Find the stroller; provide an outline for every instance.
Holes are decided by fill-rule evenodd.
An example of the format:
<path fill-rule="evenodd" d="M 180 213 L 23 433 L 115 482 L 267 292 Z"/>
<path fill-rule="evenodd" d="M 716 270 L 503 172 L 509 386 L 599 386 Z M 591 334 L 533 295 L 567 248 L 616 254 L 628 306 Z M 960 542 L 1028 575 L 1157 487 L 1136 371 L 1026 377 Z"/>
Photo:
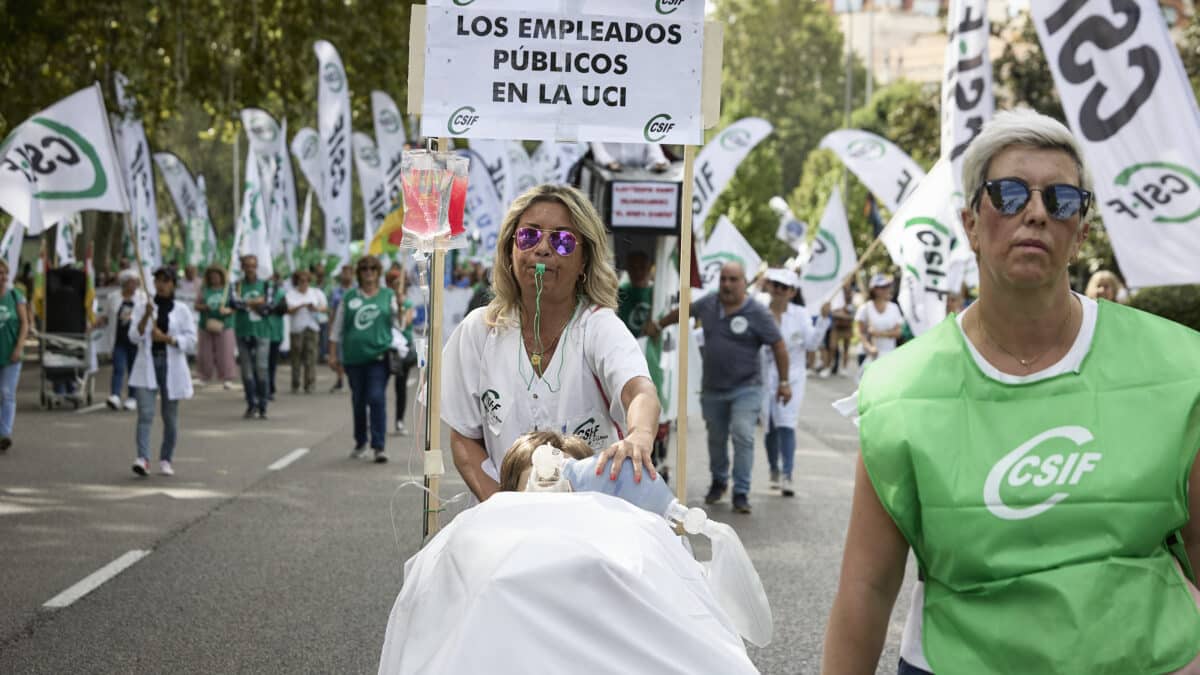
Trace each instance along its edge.
<path fill-rule="evenodd" d="M 45 326 L 39 337 L 40 383 L 40 406 L 45 409 L 57 408 L 69 403 L 77 409 L 84 404 L 91 405 L 94 399 L 96 360 L 94 344 L 88 332 L 86 308 L 84 304 L 86 277 L 84 271 L 65 267 L 48 271 L 46 275 L 46 297 Z"/>

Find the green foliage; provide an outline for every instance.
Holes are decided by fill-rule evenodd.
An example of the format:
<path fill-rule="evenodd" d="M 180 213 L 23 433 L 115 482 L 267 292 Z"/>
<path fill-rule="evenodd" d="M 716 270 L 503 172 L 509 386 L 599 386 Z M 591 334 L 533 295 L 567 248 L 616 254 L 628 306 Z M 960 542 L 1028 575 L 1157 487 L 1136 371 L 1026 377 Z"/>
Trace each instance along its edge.
<path fill-rule="evenodd" d="M 994 32 L 1004 38 L 1004 49 L 1002 55 L 993 62 L 994 86 L 997 98 L 997 109 L 1011 108 L 1024 105 L 1065 123 L 1065 117 L 1045 55 L 1040 46 L 1035 26 L 1029 14 L 1025 13 L 1007 24 L 994 25 Z"/>
<path fill-rule="evenodd" d="M 766 203 L 773 196 L 787 196 L 800 182 L 805 159 L 825 134 L 843 126 L 845 74 L 845 44 L 835 18 L 822 3 L 802 1 L 717 0 L 714 18 L 725 25 L 722 95 L 722 126 L 750 115 L 770 120 L 775 132 L 748 156 L 721 197 L 715 203 L 705 230 L 709 232 L 720 214 L 726 214 L 766 260 L 775 261 L 793 255 L 787 246 L 773 237 L 779 222 Z M 864 83 L 866 75 L 861 63 L 853 61 L 854 83 Z M 856 88 L 853 106 L 862 104 L 861 88 Z"/>
<path fill-rule="evenodd" d="M 0 137 L 38 110 L 98 80 L 107 93 L 109 112 L 116 110 L 112 87 L 113 72 L 121 71 L 129 78 L 152 149 L 175 151 L 193 172 L 206 175 L 210 210 L 219 234 L 232 232 L 234 204 L 233 165 L 243 163 L 247 145 L 238 115 L 243 107 L 260 107 L 288 122 L 289 136 L 303 126 L 316 126 L 316 59 L 312 45 L 316 39 L 327 39 L 339 48 L 352 90 L 352 118 L 356 129 L 371 131 L 370 93 L 374 88 L 389 92 L 403 108 L 406 97 L 408 33 L 411 0 L 384 2 L 349 0 L 333 3 L 322 0 L 107 0 L 48 0 L 36 2 L 4 2 L 0 18 L 0 74 Z M 160 188 L 158 198 L 163 230 L 171 232 L 169 196 Z M 234 135 L 240 135 L 241 161 L 232 157 Z M 296 170 L 300 200 L 304 193 L 304 180 Z M 362 207 L 357 196 L 352 200 L 356 214 Z"/>
<path fill-rule="evenodd" d="M 1192 20 L 1185 29 L 1178 45 L 1183 64 L 1194 91 L 1200 96 L 1200 22 Z"/>
<path fill-rule="evenodd" d="M 1150 287 L 1139 290 L 1132 298 L 1130 304 L 1134 307 L 1180 323 L 1200 332 L 1200 285 L 1184 285 L 1182 286 Z"/>

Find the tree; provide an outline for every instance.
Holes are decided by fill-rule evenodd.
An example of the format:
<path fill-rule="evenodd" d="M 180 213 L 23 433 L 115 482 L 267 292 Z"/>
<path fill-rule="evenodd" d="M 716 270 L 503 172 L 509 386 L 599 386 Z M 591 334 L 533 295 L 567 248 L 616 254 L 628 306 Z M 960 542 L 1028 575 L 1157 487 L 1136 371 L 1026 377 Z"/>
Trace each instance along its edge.
<path fill-rule="evenodd" d="M 710 230 L 719 214 L 726 214 L 769 261 L 787 254 L 787 247 L 773 238 L 779 220 L 766 204 L 771 196 L 788 194 L 799 184 L 805 159 L 825 134 L 842 126 L 844 100 L 844 41 L 834 16 L 821 3 L 774 0 L 718 0 L 714 16 L 725 25 L 722 118 L 724 125 L 751 115 L 769 120 L 775 128 L 771 137 L 752 151 L 713 208 L 706 228 Z M 865 71 L 857 59 L 854 63 L 854 82 L 864 82 Z M 861 92 L 855 104 L 861 104 Z"/>
<path fill-rule="evenodd" d="M 1034 23 L 1030 14 L 1026 13 L 1004 24 L 993 24 L 993 33 L 1002 37 L 1005 45 L 1002 55 L 993 62 L 994 84 L 997 100 L 997 109 L 1010 108 L 1024 105 L 1065 123 L 1065 116 L 1055 86 L 1052 74 L 1041 47 Z"/>

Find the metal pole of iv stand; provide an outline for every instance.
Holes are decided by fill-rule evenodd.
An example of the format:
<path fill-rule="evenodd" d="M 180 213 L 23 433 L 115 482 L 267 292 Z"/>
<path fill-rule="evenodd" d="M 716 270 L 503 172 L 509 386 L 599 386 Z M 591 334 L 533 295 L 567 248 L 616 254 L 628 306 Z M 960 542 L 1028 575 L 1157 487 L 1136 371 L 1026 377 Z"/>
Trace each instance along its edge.
<path fill-rule="evenodd" d="M 435 246 L 430 275 L 430 307 L 427 317 L 428 324 L 427 363 L 428 382 L 427 397 L 427 429 L 424 452 L 424 497 L 423 540 L 439 532 L 441 506 L 439 493 L 440 479 L 444 472 L 444 461 L 441 446 L 442 427 L 440 420 L 441 396 L 441 348 L 443 340 L 443 310 L 445 263 L 445 250 Z M 450 138 L 437 138 L 438 152 L 447 151 L 450 146 Z"/>

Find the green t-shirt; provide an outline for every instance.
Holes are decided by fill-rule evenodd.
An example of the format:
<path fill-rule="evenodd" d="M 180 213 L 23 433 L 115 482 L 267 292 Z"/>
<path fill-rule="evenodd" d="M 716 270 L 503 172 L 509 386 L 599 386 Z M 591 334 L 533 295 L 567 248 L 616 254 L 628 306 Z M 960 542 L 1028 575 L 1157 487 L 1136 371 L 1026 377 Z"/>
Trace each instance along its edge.
<path fill-rule="evenodd" d="M 225 328 L 229 328 L 233 327 L 234 315 L 229 315 L 223 316 L 218 312 L 226 300 L 225 288 L 213 288 L 205 286 L 202 290 L 202 295 L 203 303 L 208 309 L 200 312 L 199 325 L 202 330 L 209 319 L 215 319 L 220 320 Z"/>
<path fill-rule="evenodd" d="M 19 306 L 25 304 L 25 298 L 18 289 L 11 288 L 0 300 L 0 366 L 7 366 L 16 347 L 20 328 Z"/>
<path fill-rule="evenodd" d="M 270 329 L 270 342 L 283 342 L 284 324 L 283 316 L 276 311 L 272 313 L 265 319 Z M 278 288 L 272 303 L 277 308 L 284 300 L 286 293 L 283 288 Z"/>
<path fill-rule="evenodd" d="M 356 288 L 346 293 L 342 300 L 343 323 L 342 328 L 343 360 L 347 365 L 357 365 L 378 361 L 390 347 L 392 342 L 392 305 L 394 294 L 389 288 L 382 288 L 371 297 L 364 296 L 360 290 Z"/>
<path fill-rule="evenodd" d="M 237 309 L 235 316 L 235 333 L 238 338 L 251 337 L 270 338 L 271 329 L 266 317 L 248 307 Z M 261 279 L 251 282 L 242 281 L 237 284 L 238 296 L 242 302 L 264 297 L 267 289 L 267 282 Z"/>
<path fill-rule="evenodd" d="M 618 315 L 636 338 L 642 335 L 642 327 L 650 316 L 652 306 L 653 292 L 653 286 L 642 288 L 634 287 L 630 284 L 623 284 L 618 291 L 619 298 Z"/>

